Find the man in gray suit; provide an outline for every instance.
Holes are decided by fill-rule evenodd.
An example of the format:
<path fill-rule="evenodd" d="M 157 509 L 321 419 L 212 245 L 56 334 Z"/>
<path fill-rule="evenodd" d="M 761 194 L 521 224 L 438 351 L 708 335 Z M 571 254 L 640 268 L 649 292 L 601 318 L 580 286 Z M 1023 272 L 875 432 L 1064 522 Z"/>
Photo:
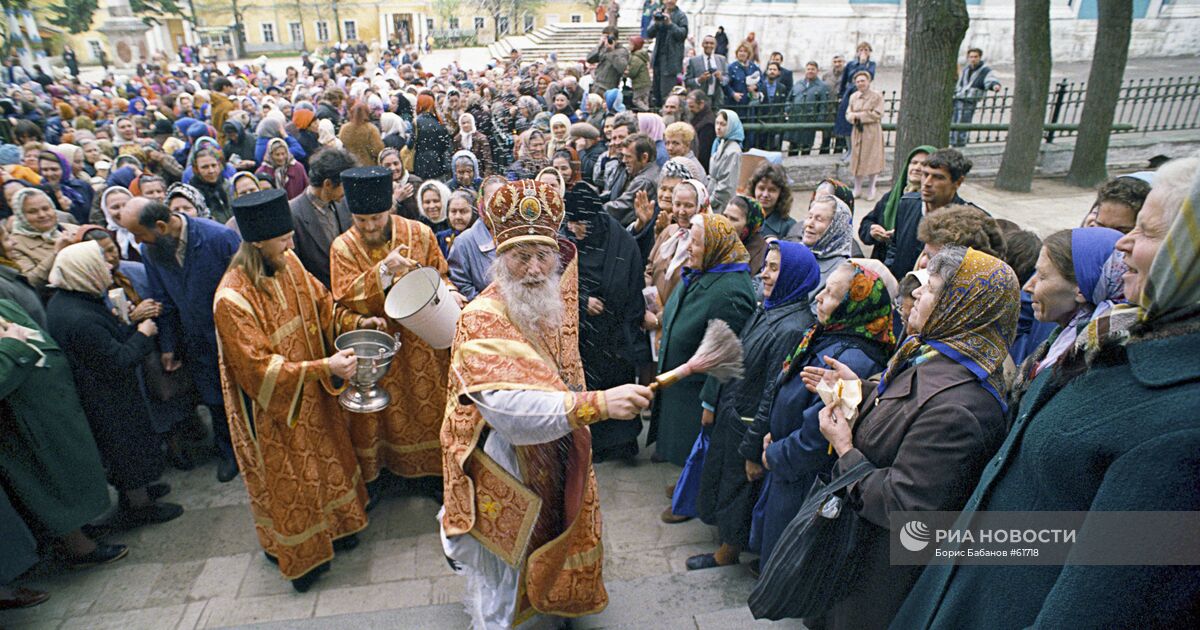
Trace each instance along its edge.
<path fill-rule="evenodd" d="M 306 270 L 319 280 L 328 288 L 330 284 L 330 249 L 334 239 L 352 226 L 351 216 L 345 204 L 341 173 L 357 165 L 351 155 L 343 149 L 326 148 L 317 152 L 310 158 L 308 166 L 309 186 L 304 193 L 291 200 L 290 207 L 294 221 L 294 234 L 295 252 Z"/>
<path fill-rule="evenodd" d="M 708 35 L 702 39 L 702 46 L 703 54 L 695 56 L 689 59 L 686 68 L 684 83 L 689 90 L 699 90 L 705 93 L 713 109 L 720 109 L 723 99 L 723 86 L 727 85 L 729 81 L 726 71 L 728 64 L 726 56 L 715 54 L 716 40 L 714 36 Z"/>

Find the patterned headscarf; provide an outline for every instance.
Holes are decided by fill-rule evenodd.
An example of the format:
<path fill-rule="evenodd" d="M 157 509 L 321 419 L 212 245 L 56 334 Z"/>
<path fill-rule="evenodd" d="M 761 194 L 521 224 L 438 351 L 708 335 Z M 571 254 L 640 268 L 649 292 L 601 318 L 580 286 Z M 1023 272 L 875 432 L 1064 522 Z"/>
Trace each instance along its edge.
<path fill-rule="evenodd" d="M 272 171 L 276 188 L 285 189 L 288 183 L 289 177 L 289 170 L 295 161 L 285 140 L 281 138 L 271 138 L 268 142 L 263 162 Z M 276 145 L 282 145 L 285 150 L 285 164 L 281 166 L 275 164 L 272 157 L 272 153 Z"/>
<path fill-rule="evenodd" d="M 946 281 L 922 332 L 908 336 L 893 356 L 877 390 L 882 393 L 896 375 L 912 362 L 918 362 L 935 354 L 941 354 L 969 369 L 1006 410 L 1006 386 L 1003 374 L 1003 364 L 1015 336 L 1020 306 L 1019 283 L 1012 269 L 1001 260 L 973 249 L 969 249 L 953 278 Z"/>
<path fill-rule="evenodd" d="M 700 269 L 685 268 L 682 278 L 685 287 L 704 273 L 725 273 L 741 271 L 749 272 L 749 254 L 728 219 L 722 215 L 706 213 L 693 216 L 692 225 L 702 225 L 704 232 L 704 254 Z"/>
<path fill-rule="evenodd" d="M 740 194 L 736 196 L 743 201 L 748 209 L 746 213 L 746 221 L 741 234 L 739 235 L 743 243 L 752 237 L 760 231 L 764 222 L 765 217 L 761 203 L 752 197 Z"/>
<path fill-rule="evenodd" d="M 832 196 L 818 197 L 816 201 L 832 200 L 835 204 L 836 208 L 830 224 L 826 231 L 810 248 L 818 258 L 847 257 L 851 254 L 853 239 L 852 213 L 849 207 L 839 198 Z"/>
<path fill-rule="evenodd" d="M 1200 171 L 1194 177 L 1191 188 L 1153 260 L 1139 300 L 1142 312 L 1140 317 L 1142 321 L 1152 321 L 1175 312 L 1194 308 L 1200 305 L 1200 244 L 1197 239 L 1200 234 Z"/>
<path fill-rule="evenodd" d="M 1107 228 L 1094 227 L 1071 229 L 1071 251 L 1073 272 L 1079 290 L 1089 301 L 1077 308 L 1071 320 L 1050 345 L 1044 358 L 1037 364 L 1036 372 L 1052 366 L 1075 344 L 1079 331 L 1090 322 L 1098 304 L 1106 302 L 1111 303 L 1123 296 L 1123 284 L 1120 277 L 1127 269 L 1122 255 L 1114 250 L 1116 242 L 1123 236 L 1120 232 Z"/>
<path fill-rule="evenodd" d="M 896 341 L 892 326 L 892 314 L 893 302 L 884 281 L 873 271 L 855 262 L 846 262 L 853 274 L 846 294 L 825 323 L 818 322 L 809 328 L 802 340 L 784 361 L 782 369 L 785 374 L 795 362 L 807 362 L 809 349 L 814 347 L 813 342 L 822 335 L 835 334 L 868 340 L 879 345 L 885 352 L 890 352 Z"/>
<path fill-rule="evenodd" d="M 168 205 L 176 197 L 182 197 L 191 203 L 196 209 L 198 218 L 211 218 L 211 214 L 203 195 L 197 188 L 188 184 L 180 183 L 174 183 L 168 189 L 166 198 Z"/>

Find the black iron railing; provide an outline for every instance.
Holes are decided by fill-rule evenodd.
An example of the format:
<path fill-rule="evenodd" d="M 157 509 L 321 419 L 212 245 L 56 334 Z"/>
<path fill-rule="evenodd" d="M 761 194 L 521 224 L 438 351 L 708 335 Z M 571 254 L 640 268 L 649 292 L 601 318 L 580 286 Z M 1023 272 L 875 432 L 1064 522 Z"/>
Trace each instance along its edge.
<path fill-rule="evenodd" d="M 1179 76 L 1125 81 L 1120 89 L 1114 117 L 1113 133 L 1146 133 L 1177 130 L 1200 129 L 1200 76 Z M 791 140 L 800 130 L 831 130 L 837 111 L 837 100 L 819 102 L 736 105 L 726 107 L 738 113 L 748 133 L 747 147 L 779 151 L 781 140 Z M 952 123 L 952 130 L 967 131 L 970 144 L 1001 143 L 1005 141 L 1014 97 L 1007 87 L 997 92 L 989 92 L 975 103 L 975 110 L 970 123 Z M 1051 87 L 1046 109 L 1046 142 L 1076 134 L 1086 94 L 1086 82 L 1063 79 Z M 882 123 L 886 147 L 894 146 L 896 124 L 899 117 L 900 96 L 898 91 L 884 91 L 884 113 Z"/>

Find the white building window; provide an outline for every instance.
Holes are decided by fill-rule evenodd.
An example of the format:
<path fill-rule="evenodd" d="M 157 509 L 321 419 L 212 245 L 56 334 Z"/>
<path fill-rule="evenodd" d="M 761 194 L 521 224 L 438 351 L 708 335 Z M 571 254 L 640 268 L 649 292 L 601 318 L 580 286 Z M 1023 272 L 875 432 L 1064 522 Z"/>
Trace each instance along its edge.
<path fill-rule="evenodd" d="M 485 19 L 482 17 L 474 17 L 474 26 L 475 30 L 480 31 L 485 28 Z"/>
<path fill-rule="evenodd" d="M 535 21 L 535 15 L 526 14 L 524 17 L 524 32 L 528 33 L 534 29 Z"/>
<path fill-rule="evenodd" d="M 581 23 L 582 21 L 582 16 L 577 14 L 575 14 L 570 16 L 570 22 L 573 23 Z"/>
<path fill-rule="evenodd" d="M 262 39 L 264 43 L 275 43 L 275 25 L 272 23 L 261 23 L 261 27 Z"/>
<path fill-rule="evenodd" d="M 103 49 L 99 41 L 93 40 L 89 40 L 87 43 L 93 60 L 99 61 L 102 53 Z"/>
<path fill-rule="evenodd" d="M 315 24 L 316 30 L 316 34 L 318 41 L 329 41 L 329 27 L 327 21 L 317 21 Z"/>
<path fill-rule="evenodd" d="M 343 20 L 343 35 L 347 41 L 356 40 L 358 39 L 357 34 L 357 29 L 356 20 Z"/>
<path fill-rule="evenodd" d="M 289 22 L 289 29 L 290 37 L 292 42 L 298 43 L 303 41 L 303 28 L 301 22 Z"/>
<path fill-rule="evenodd" d="M 426 21 L 427 30 L 431 31 L 434 30 L 434 20 L 431 18 L 427 18 Z"/>
<path fill-rule="evenodd" d="M 460 28 L 459 17 L 451 17 L 448 21 L 448 28 L 452 30 L 456 30 Z"/>
<path fill-rule="evenodd" d="M 508 34 L 510 29 L 509 20 L 509 16 L 501 16 L 497 23 L 497 33 L 502 35 L 504 34 Z"/>

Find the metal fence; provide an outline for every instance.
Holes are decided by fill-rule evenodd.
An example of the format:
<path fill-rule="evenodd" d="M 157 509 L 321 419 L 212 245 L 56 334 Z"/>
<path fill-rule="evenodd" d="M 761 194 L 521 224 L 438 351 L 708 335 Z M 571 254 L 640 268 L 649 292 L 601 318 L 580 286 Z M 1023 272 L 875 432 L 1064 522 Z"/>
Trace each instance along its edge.
<path fill-rule="evenodd" d="M 1145 133 L 1177 130 L 1200 129 L 1200 76 L 1180 76 L 1129 80 L 1122 83 L 1115 110 L 1113 133 Z M 747 148 L 780 150 L 780 140 L 787 140 L 800 130 L 813 129 L 825 133 L 830 129 L 837 111 L 837 100 L 801 104 L 793 103 L 738 105 L 726 107 L 738 113 L 747 130 Z M 971 144 L 1000 143 L 1005 142 L 1014 98 L 1008 87 L 997 92 L 990 92 L 977 102 L 971 122 L 952 124 L 952 130 L 966 130 Z M 1086 82 L 1062 80 L 1051 87 L 1046 108 L 1046 142 L 1076 134 L 1086 94 Z M 886 147 L 894 147 L 896 125 L 899 117 L 900 93 L 894 90 L 882 92 L 884 99 L 883 127 Z"/>

